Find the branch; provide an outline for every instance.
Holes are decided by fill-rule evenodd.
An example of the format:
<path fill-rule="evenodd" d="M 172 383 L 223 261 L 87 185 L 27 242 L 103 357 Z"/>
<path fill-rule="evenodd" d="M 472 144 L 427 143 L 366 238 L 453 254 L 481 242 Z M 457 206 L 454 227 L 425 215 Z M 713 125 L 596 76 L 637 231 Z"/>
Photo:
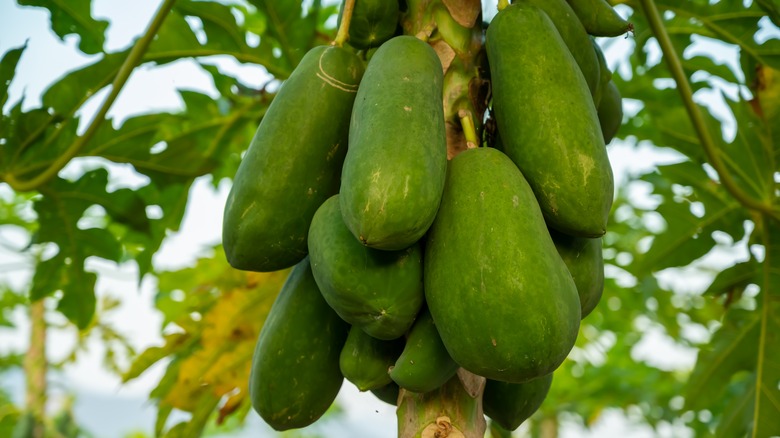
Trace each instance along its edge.
<path fill-rule="evenodd" d="M 336 37 L 333 42 L 333 46 L 342 47 L 344 43 L 348 40 L 349 36 L 349 28 L 351 24 L 351 20 L 353 13 L 355 2 L 355 0 L 345 0 L 342 12 L 341 23 L 338 30 Z"/>
<path fill-rule="evenodd" d="M 693 100 L 693 93 L 680 61 L 670 39 L 657 8 L 653 0 L 639 0 L 647 18 L 651 29 L 657 39 L 682 99 L 709 162 L 717 173 L 721 182 L 728 192 L 741 204 L 745 207 L 768 215 L 780 222 L 780 212 L 769 203 L 763 202 L 750 196 L 740 188 L 726 167 L 713 140 L 707 127 L 700 109 Z"/>
<path fill-rule="evenodd" d="M 97 131 L 109 110 L 134 69 L 142 59 L 154 37 L 173 6 L 176 0 L 165 0 L 156 13 L 147 30 L 136 43 L 118 72 L 112 84 L 111 91 L 93 118 L 83 135 L 78 137 L 52 164 L 41 173 L 32 179 L 24 181 L 17 180 L 13 174 L 6 175 L 6 181 L 15 191 L 20 192 L 34 190 L 50 180 L 73 158 L 78 154 Z"/>

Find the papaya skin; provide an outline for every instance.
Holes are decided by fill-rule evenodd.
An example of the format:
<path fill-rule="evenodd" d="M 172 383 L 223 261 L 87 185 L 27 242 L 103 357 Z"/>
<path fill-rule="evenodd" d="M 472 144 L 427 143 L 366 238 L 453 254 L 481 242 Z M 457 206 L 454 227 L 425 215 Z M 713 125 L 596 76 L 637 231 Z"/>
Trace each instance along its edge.
<path fill-rule="evenodd" d="M 598 115 L 605 143 L 610 143 L 618 131 L 622 123 L 623 114 L 622 103 L 622 99 L 619 91 L 614 82 L 610 81 L 605 88 L 601 101 L 598 107 Z"/>
<path fill-rule="evenodd" d="M 252 406 L 270 426 L 279 431 L 308 426 L 322 416 L 334 400 L 343 382 L 343 377 L 339 368 L 339 356 L 345 342 L 349 328 L 327 304 L 322 297 L 312 275 L 308 258 L 304 259 L 293 268 L 274 303 L 259 336 L 252 361 L 249 385 L 249 392 Z"/>
<path fill-rule="evenodd" d="M 312 216 L 321 203 L 338 191 L 341 170 L 347 147 L 349 118 L 359 82 L 364 68 L 361 59 L 346 50 L 330 46 L 321 46 L 310 50 L 282 86 L 266 112 L 250 145 L 238 168 L 225 208 L 222 233 L 224 249 L 229 263 L 236 269 L 266 272 L 282 269 L 298 263 L 307 253 L 306 237 Z"/>
<path fill-rule="evenodd" d="M 580 305 L 576 287 L 570 274 L 555 248 L 529 185 L 508 157 L 494 148 L 478 148 L 463 152 L 451 160 L 440 210 L 426 240 L 424 281 L 427 305 L 449 355 L 464 369 L 493 380 L 521 383 L 550 373 L 560 365 L 574 345 L 580 322 Z"/>
<path fill-rule="evenodd" d="M 566 0 L 515 0 L 514 3 L 523 3 L 537 7 L 543 10 L 552 21 L 580 69 L 592 95 L 596 93 L 599 83 L 599 77 L 600 73 L 599 62 L 591 47 L 590 39 L 587 32 Z"/>
<path fill-rule="evenodd" d="M 401 387 L 414 392 L 423 393 L 431 391 L 440 387 L 456 374 L 459 365 L 448 355 L 446 348 L 442 342 L 429 311 L 425 308 L 418 317 L 409 334 L 403 351 L 396 361 L 389 374 L 393 381 Z"/>
<path fill-rule="evenodd" d="M 576 63 L 550 20 L 541 9 L 516 2 L 498 13 L 488 28 L 486 42 L 493 87 L 493 107 L 504 150 L 519 168 L 533 189 L 546 220 L 553 228 L 571 235 L 586 237 L 598 237 L 604 234 L 613 198 L 613 177 L 592 97 Z"/>
<path fill-rule="evenodd" d="M 341 372 L 347 380 L 354 384 L 361 391 L 375 390 L 386 386 L 392 382 L 388 372 L 401 353 L 404 347 L 404 342 L 401 338 L 391 341 L 384 341 L 371 337 L 358 327 L 353 326 L 350 330 L 347 340 L 341 352 L 339 361 Z"/>
<path fill-rule="evenodd" d="M 430 226 L 438 209 L 446 171 L 447 149 L 442 101 L 443 75 L 441 63 L 434 50 L 427 44 L 413 36 L 398 36 L 384 43 L 373 56 L 357 94 L 350 124 L 348 153 L 344 163 L 340 194 L 341 211 L 345 223 L 355 237 L 368 247 L 385 250 L 398 250 L 406 248 L 419 240 Z"/>
<path fill-rule="evenodd" d="M 354 7 L 350 23 L 348 44 L 359 49 L 367 49 L 379 46 L 394 35 L 398 26 L 399 12 L 398 0 L 355 0 Z M 340 26 L 345 1 L 342 1 L 337 23 Z"/>
<path fill-rule="evenodd" d="M 550 230 L 551 236 L 558 252 L 571 274 L 577 288 L 581 306 L 581 315 L 583 319 L 592 312 L 599 302 L 604 288 L 604 268 L 602 252 L 602 238 L 595 239 L 574 237 Z"/>
<path fill-rule="evenodd" d="M 318 210 L 313 219 L 308 241 L 314 276 L 326 301 L 347 322 L 362 329 L 368 334 L 382 340 L 396 339 L 404 335 L 412 325 L 424 301 L 422 251 L 419 242 L 401 251 L 383 251 L 365 247 L 355 239 L 342 220 L 339 199 L 342 195 L 335 195 L 326 201 Z"/>
<path fill-rule="evenodd" d="M 633 30 L 633 25 L 621 17 L 606 0 L 567 0 L 589 34 L 594 36 L 611 37 L 619 36 Z"/>
<path fill-rule="evenodd" d="M 553 375 L 552 374 L 521 384 L 516 384 L 487 380 L 483 396 L 483 410 L 486 415 L 505 429 L 509 431 L 514 431 L 526 420 L 538 410 L 548 393 L 552 383 Z"/>

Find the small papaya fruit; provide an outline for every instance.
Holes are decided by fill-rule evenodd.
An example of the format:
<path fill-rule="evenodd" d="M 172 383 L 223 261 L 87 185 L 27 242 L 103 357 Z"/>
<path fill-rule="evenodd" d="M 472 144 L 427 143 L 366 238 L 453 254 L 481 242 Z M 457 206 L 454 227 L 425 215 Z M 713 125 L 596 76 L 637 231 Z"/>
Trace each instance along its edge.
<path fill-rule="evenodd" d="M 438 56 L 428 44 L 412 36 L 399 36 L 391 39 L 379 47 L 369 63 L 352 112 L 349 135 L 349 147 L 344 164 L 340 193 L 341 210 L 345 224 L 356 238 L 366 246 L 384 250 L 400 250 L 408 247 L 420 239 L 433 221 L 440 201 L 446 169 L 447 155 L 442 101 L 443 71 Z"/>
<path fill-rule="evenodd" d="M 498 13 L 487 28 L 486 44 L 492 80 L 493 107 L 504 150 L 519 168 L 533 189 L 546 220 L 554 228 L 568 234 L 585 237 L 597 237 L 604 234 L 613 198 L 613 176 L 592 96 L 576 63 L 548 16 L 539 8 L 523 3 L 514 3 Z"/>
<path fill-rule="evenodd" d="M 622 35 L 629 31 L 633 30 L 633 25 L 621 17 L 606 0 L 567 0 L 589 34 L 594 36 L 611 37 Z"/>
<path fill-rule="evenodd" d="M 548 15 L 579 67 L 592 95 L 596 92 L 599 82 L 599 64 L 595 54 L 592 49 L 588 34 L 569 4 L 564 0 L 515 0 L 514 3 L 523 3 L 538 7 Z"/>
<path fill-rule="evenodd" d="M 456 363 L 472 373 L 496 380 L 521 383 L 550 373 L 560 365 L 574 345 L 580 323 L 580 304 L 575 284 L 553 243 L 531 189 L 521 173 L 508 157 L 494 148 L 478 148 L 459 153 L 450 163 L 440 209 L 427 237 L 424 276 L 426 302 L 445 347 Z"/>
<path fill-rule="evenodd" d="M 422 251 L 419 242 L 400 251 L 383 251 L 365 247 L 358 242 L 347 228 L 342 219 L 339 198 L 343 195 L 334 195 L 320 207 L 313 218 L 308 241 L 314 276 L 326 301 L 346 321 L 360 328 L 370 335 L 379 339 L 388 340 L 399 338 L 411 327 L 424 301 Z"/>
<path fill-rule="evenodd" d="M 340 355 L 340 368 L 343 376 L 361 391 L 365 391 L 378 389 L 391 383 L 391 379 L 388 372 L 404 349 L 404 342 L 402 338 L 390 341 L 385 341 L 374 338 L 358 327 L 353 326 L 350 331 Z"/>
<path fill-rule="evenodd" d="M 535 412 L 539 409 L 547 395 L 551 386 L 553 375 L 549 374 L 525 383 L 516 384 L 496 381 L 488 379 L 483 394 L 483 410 L 485 415 L 505 429 L 511 431 L 516 429 Z"/>
<path fill-rule="evenodd" d="M 400 389 L 398 385 L 393 382 L 380 388 L 375 389 L 371 391 L 376 397 L 382 401 L 391 405 L 395 406 L 397 405 Z"/>
<path fill-rule="evenodd" d="M 605 143 L 609 143 L 614 137 L 622 123 L 623 114 L 622 103 L 622 98 L 618 89 L 613 81 L 609 81 L 606 86 L 601 99 L 598 109 L 598 115 Z"/>
<path fill-rule="evenodd" d="M 252 406 L 269 425 L 278 431 L 304 427 L 316 421 L 333 402 L 343 382 L 343 377 L 339 368 L 339 357 L 350 327 L 330 308 L 318 289 L 311 271 L 308 256 L 293 268 L 279 293 L 261 330 L 252 361 L 249 385 L 249 392 Z"/>
<path fill-rule="evenodd" d="M 413 392 L 425 393 L 438 388 L 454 376 L 459 366 L 449 355 L 439 335 L 429 311 L 425 307 L 418 317 L 411 329 L 402 353 L 397 359 L 389 374 L 393 381 L 402 387 Z"/>
<path fill-rule="evenodd" d="M 352 52 L 332 46 L 320 46 L 309 51 L 282 86 L 267 110 L 248 149 L 239 166 L 225 208 L 222 234 L 223 244 L 228 261 L 236 269 L 265 272 L 278 270 L 297 264 L 307 253 L 306 237 L 312 216 L 322 202 L 339 190 L 340 173 L 347 147 L 349 118 L 359 82 L 364 69 L 362 61 Z"/>
<path fill-rule="evenodd" d="M 551 229 L 550 234 L 557 250 L 572 276 L 578 292 L 581 308 L 581 318 L 585 318 L 596 306 L 600 300 L 604 287 L 604 268 L 602 252 L 602 238 L 580 238 L 566 235 Z"/>
<path fill-rule="evenodd" d="M 394 35 L 398 26 L 399 14 L 399 7 L 398 0 L 355 0 L 349 28 L 349 36 L 348 43 L 352 46 L 359 49 L 367 49 L 379 46 Z M 345 0 L 344 0 L 339 11 L 337 24 L 340 26 L 344 9 Z"/>

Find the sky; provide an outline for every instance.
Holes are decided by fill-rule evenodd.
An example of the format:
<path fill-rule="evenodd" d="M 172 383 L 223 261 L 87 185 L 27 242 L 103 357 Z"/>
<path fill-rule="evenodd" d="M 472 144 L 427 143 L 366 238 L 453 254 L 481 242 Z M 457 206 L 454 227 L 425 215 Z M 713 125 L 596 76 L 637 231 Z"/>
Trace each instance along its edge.
<path fill-rule="evenodd" d="M 63 373 L 53 376 L 55 391 L 75 391 L 77 395 L 76 414 L 83 423 L 99 436 L 118 437 L 134 427 L 150 431 L 155 410 L 144 400 L 164 369 L 160 363 L 141 378 L 127 385 L 121 385 L 116 376 L 104 370 L 101 364 L 101 344 L 95 340 L 77 363 L 65 367 Z M 76 37 L 70 36 L 63 43 L 49 30 L 48 11 L 40 8 L 19 8 L 12 0 L 1 0 L 0 5 L 0 54 L 27 42 L 28 47 L 17 68 L 16 77 L 10 89 L 9 105 L 24 95 L 25 108 L 39 106 L 41 92 L 63 73 L 91 62 L 76 49 Z M 91 261 L 89 268 L 100 272 L 96 294 L 122 297 L 123 304 L 110 320 L 120 332 L 128 334 L 137 351 L 160 343 L 160 317 L 153 309 L 155 282 L 149 275 L 138 288 L 135 267 L 127 265 L 117 267 L 105 262 Z M 229 187 L 225 182 L 215 192 L 207 179 L 201 179 L 194 185 L 181 231 L 171 234 L 153 261 L 158 269 L 173 269 L 192 265 L 198 255 L 220 242 L 222 211 Z M 182 103 L 175 89 L 195 89 L 216 96 L 211 78 L 190 62 L 179 62 L 159 68 L 143 67 L 134 72 L 108 115 L 119 121 L 131 115 L 155 110 L 180 108 Z M 106 50 L 113 51 L 124 49 L 146 27 L 159 2 L 155 0 L 137 0 L 131 1 L 93 0 L 93 16 L 111 21 L 106 35 Z M 372 427 L 370 437 L 395 436 L 395 410 L 366 394 L 359 394 L 351 384 L 345 384 L 338 400 L 345 408 L 346 420 L 328 426 L 357 437 Z M 627 172 L 644 170 L 658 163 L 675 161 L 678 156 L 660 154 L 644 147 L 634 148 L 618 142 L 608 148 L 618 185 Z M 561 436 L 638 437 L 653 436 L 649 430 L 633 428 L 620 416 L 608 414 L 589 435 L 573 427 L 564 428 Z M 262 68 L 242 65 L 229 59 L 222 58 L 212 61 L 250 86 L 261 86 L 266 78 Z M 0 351 L 23 350 L 27 343 L 28 325 L 23 314 L 18 314 L 18 330 L 0 329 Z M 667 350 L 667 354 L 657 354 L 662 341 L 653 339 L 651 334 L 648 346 L 637 353 L 651 359 L 666 355 L 678 361 L 670 365 L 692 363 L 695 356 L 688 350 Z M 55 360 L 69 350 L 74 334 L 72 330 L 54 331 L 48 345 L 50 357 Z M 114 165 L 110 168 L 114 187 L 137 187 L 144 183 L 129 167 Z M 630 41 L 621 38 L 612 40 L 606 53 L 610 67 L 619 69 L 630 46 Z M 31 271 L 24 269 L 0 270 L 0 279 L 21 285 L 28 281 Z M 22 248 L 26 243 L 26 235 L 0 230 L 0 240 Z M 99 161 L 80 160 L 63 170 L 63 174 L 82 172 L 85 166 L 104 165 Z M 0 248 L 0 266 L 24 264 L 24 260 Z M 93 113 L 105 95 L 105 90 L 96 95 L 83 110 L 84 114 Z M 250 431 L 268 430 L 257 417 L 252 415 Z M 21 376 L 11 383 L 21 398 Z M 10 190 L 0 183 L 0 196 L 6 196 Z M 329 428 L 329 434 L 344 435 Z M 720 52 L 728 59 L 727 48 Z"/>

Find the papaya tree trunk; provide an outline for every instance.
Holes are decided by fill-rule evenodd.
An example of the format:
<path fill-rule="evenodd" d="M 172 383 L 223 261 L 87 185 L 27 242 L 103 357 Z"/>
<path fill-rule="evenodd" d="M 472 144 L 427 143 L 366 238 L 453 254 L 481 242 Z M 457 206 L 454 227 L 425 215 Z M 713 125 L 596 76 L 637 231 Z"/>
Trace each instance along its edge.
<path fill-rule="evenodd" d="M 488 84 L 481 73 L 485 70 L 483 51 L 482 6 L 480 0 L 407 0 L 408 8 L 402 21 L 404 33 L 425 40 L 433 47 L 440 59 L 444 73 L 443 103 L 447 138 L 448 160 L 467 149 L 480 146 L 482 142 L 482 120 L 487 107 Z M 483 438 L 486 430 L 486 424 L 482 409 L 482 397 L 486 379 L 459 368 L 457 375 L 440 388 L 425 394 L 415 393 L 400 389 L 397 413 L 399 438 Z"/>
<path fill-rule="evenodd" d="M 483 438 L 486 430 L 486 424 L 482 409 L 482 395 L 485 385 L 485 378 L 470 373 L 460 368 L 458 373 L 440 388 L 424 394 L 411 392 L 402 389 L 399 398 L 397 413 L 398 421 L 398 438 Z"/>
<path fill-rule="evenodd" d="M 30 303 L 30 315 L 31 327 L 28 350 L 25 356 L 23 364 L 26 382 L 26 409 L 32 420 L 31 438 L 43 438 L 45 433 L 44 423 L 47 389 L 46 375 L 47 371 L 46 348 L 45 350 L 47 327 L 45 316 L 44 299 Z"/>

